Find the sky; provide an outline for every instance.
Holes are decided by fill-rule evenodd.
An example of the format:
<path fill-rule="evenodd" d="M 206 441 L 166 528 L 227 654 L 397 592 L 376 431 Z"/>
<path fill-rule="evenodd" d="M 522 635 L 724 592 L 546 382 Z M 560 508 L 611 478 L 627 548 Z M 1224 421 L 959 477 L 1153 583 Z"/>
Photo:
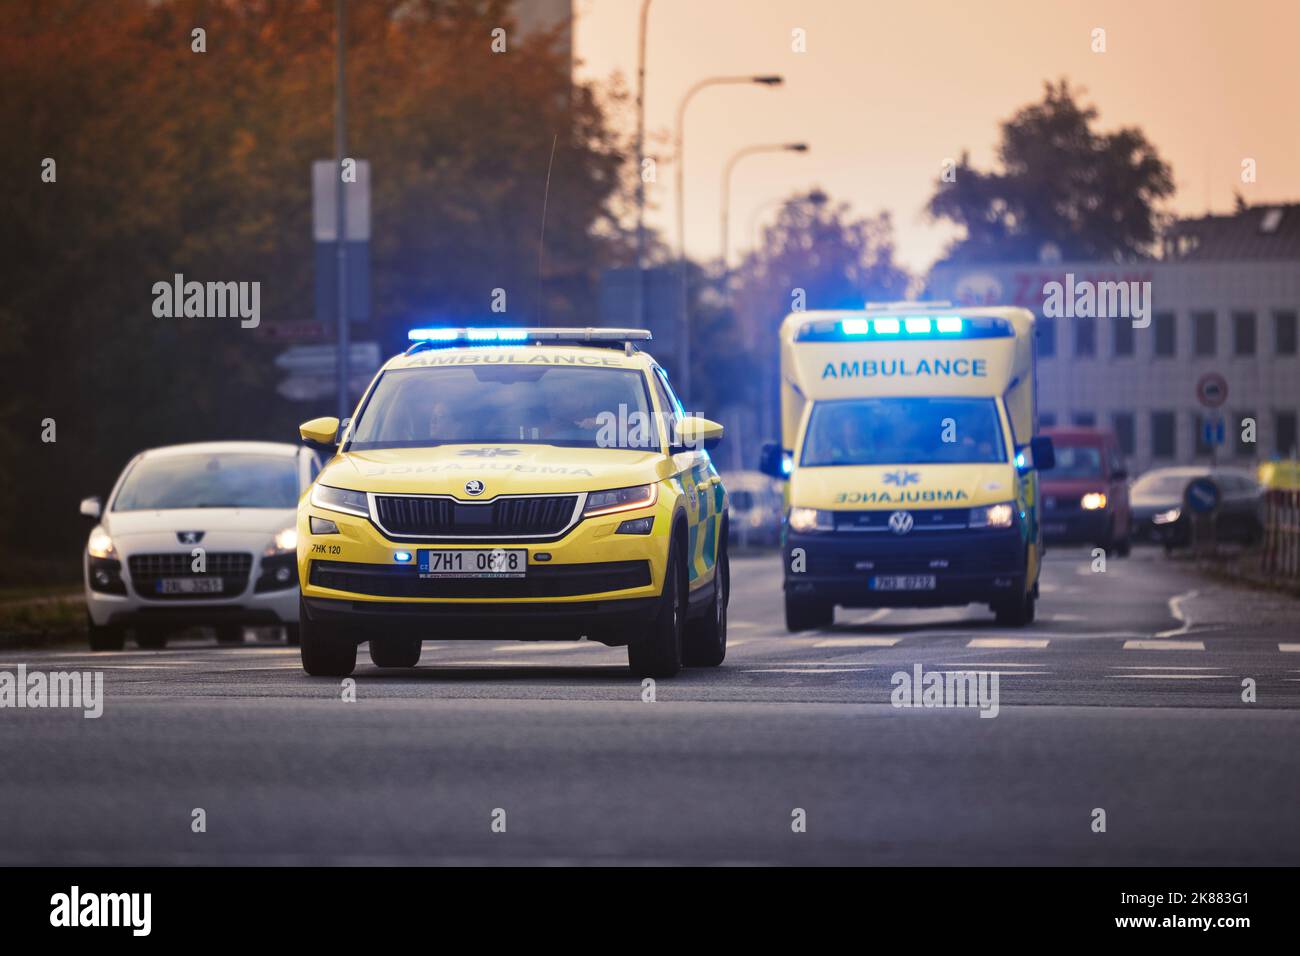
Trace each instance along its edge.
<path fill-rule="evenodd" d="M 944 162 L 968 151 L 980 169 L 992 164 L 1001 122 L 1023 105 L 1041 99 L 1044 80 L 1067 77 L 1100 111 L 1097 129 L 1139 126 L 1173 168 L 1177 189 L 1171 209 L 1184 215 L 1231 211 L 1237 190 L 1250 204 L 1300 200 L 1300 82 L 1295 73 L 1295 53 L 1300 40 L 1300 0 L 905 0 L 651 0 L 647 45 L 646 122 L 649 154 L 670 155 L 673 119 L 680 97 L 699 79 L 717 75 L 781 73 L 784 87 L 726 86 L 705 89 L 691 102 L 686 119 L 686 244 L 691 256 L 712 259 L 720 256 L 720 179 L 728 158 L 739 148 L 806 140 L 810 152 L 757 154 L 739 161 L 732 180 L 730 261 L 755 244 L 756 228 L 773 218 L 781 199 L 817 185 L 861 214 L 892 213 L 900 262 L 917 273 L 926 270 L 956 233 L 954 226 L 929 221 L 923 211 Z M 579 78 L 606 81 L 619 74 L 628 91 L 634 91 L 639 0 L 573 0 Z M 648 189 L 648 222 L 675 237 L 672 166 L 664 165 Z M 1242 183 L 1242 161 L 1254 159 L 1256 182 Z M 1105 52 L 1092 52 L 1094 29 L 1105 30 Z M 806 52 L 792 50 L 794 30 L 804 30 Z"/>

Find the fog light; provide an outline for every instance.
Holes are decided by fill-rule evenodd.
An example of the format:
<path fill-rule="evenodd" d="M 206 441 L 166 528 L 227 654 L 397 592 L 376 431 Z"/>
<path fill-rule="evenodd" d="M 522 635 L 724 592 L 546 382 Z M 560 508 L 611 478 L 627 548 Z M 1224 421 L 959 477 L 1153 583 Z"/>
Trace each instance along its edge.
<path fill-rule="evenodd" d="M 280 567 L 275 573 L 275 579 L 281 583 L 285 583 L 289 581 L 292 575 L 292 569 L 288 567 Z"/>
<path fill-rule="evenodd" d="M 412 554 L 408 551 L 397 551 L 393 556 L 395 561 L 401 563 L 409 563 L 412 559 Z"/>
<path fill-rule="evenodd" d="M 616 534 L 624 534 L 645 535 L 650 534 L 653 526 L 654 519 L 652 516 L 642 518 L 625 520 L 617 527 Z"/>
<path fill-rule="evenodd" d="M 335 534 L 339 533 L 338 527 L 334 521 L 327 519 L 314 516 L 310 516 L 309 521 L 310 530 L 312 534 Z"/>
<path fill-rule="evenodd" d="M 110 576 L 104 569 L 99 569 L 94 572 L 94 577 L 97 583 L 102 586 L 107 586 L 110 582 Z"/>

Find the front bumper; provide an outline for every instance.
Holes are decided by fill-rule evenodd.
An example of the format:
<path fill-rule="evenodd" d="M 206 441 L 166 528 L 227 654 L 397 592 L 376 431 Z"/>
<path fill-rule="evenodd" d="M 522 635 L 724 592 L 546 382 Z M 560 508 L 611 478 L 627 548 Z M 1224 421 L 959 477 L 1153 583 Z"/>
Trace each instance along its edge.
<path fill-rule="evenodd" d="M 813 599 L 848 607 L 929 607 L 991 602 L 1026 592 L 1026 547 L 1019 528 L 915 533 L 905 537 L 864 536 L 841 532 L 805 535 L 789 533 L 783 551 L 785 566 L 785 591 L 791 596 Z M 932 590 L 882 591 L 872 588 L 872 577 L 934 575 L 936 587 Z"/>
<path fill-rule="evenodd" d="M 1043 536 L 1048 542 L 1059 543 L 1100 543 L 1108 540 L 1112 525 L 1113 514 L 1107 509 L 1087 511 L 1081 509 L 1066 511 L 1045 508 L 1042 519 Z"/>

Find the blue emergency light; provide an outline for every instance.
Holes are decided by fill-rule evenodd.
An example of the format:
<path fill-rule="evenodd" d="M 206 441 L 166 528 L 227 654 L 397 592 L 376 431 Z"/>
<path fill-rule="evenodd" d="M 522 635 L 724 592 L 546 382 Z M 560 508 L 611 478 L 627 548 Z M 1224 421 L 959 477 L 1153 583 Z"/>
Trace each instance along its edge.
<path fill-rule="evenodd" d="M 925 316 L 898 316 L 866 317 L 851 316 L 840 319 L 814 319 L 798 330 L 796 341 L 897 341 L 956 338 L 973 339 L 1011 337 L 1015 331 L 1007 320 L 995 317 Z"/>

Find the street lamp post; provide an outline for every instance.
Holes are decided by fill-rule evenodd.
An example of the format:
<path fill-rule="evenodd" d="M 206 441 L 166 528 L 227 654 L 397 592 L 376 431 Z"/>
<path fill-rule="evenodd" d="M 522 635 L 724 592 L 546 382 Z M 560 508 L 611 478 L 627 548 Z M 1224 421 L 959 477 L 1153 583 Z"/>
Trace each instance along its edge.
<path fill-rule="evenodd" d="M 720 246 L 722 267 L 724 278 L 728 267 L 729 251 L 729 226 L 731 177 L 737 162 L 748 156 L 765 153 L 786 152 L 796 152 L 803 153 L 809 150 L 808 144 L 802 142 L 794 143 L 753 145 L 742 149 L 733 154 L 724 167 L 721 184 L 720 223 L 721 242 Z"/>
<path fill-rule="evenodd" d="M 336 361 L 338 418 L 342 421 L 349 416 L 350 409 L 349 382 L 350 334 L 348 310 L 348 291 L 346 229 L 346 206 L 342 167 L 346 150 L 346 96 L 345 79 L 346 19 L 345 0 L 336 0 L 336 47 L 335 170 L 336 207 L 337 315 L 337 356 Z"/>
<path fill-rule="evenodd" d="M 634 325 L 640 327 L 644 325 L 645 276 L 645 252 L 646 240 L 644 224 L 645 203 L 644 162 L 644 118 L 646 39 L 648 13 L 652 0 L 643 0 L 639 16 L 637 90 L 636 104 L 637 120 L 635 155 L 637 184 L 636 189 L 637 220 L 636 231 L 636 272 L 634 284 Z"/>
<path fill-rule="evenodd" d="M 741 84 L 754 84 L 777 87 L 784 82 L 781 75 L 749 75 L 745 76 L 719 76 L 700 80 L 690 88 L 679 103 L 676 113 L 674 136 L 676 155 L 675 184 L 677 215 L 677 247 L 680 290 L 678 344 L 677 352 L 679 365 L 677 372 L 678 390 L 681 396 L 688 396 L 690 387 L 689 299 L 687 277 L 685 243 L 684 180 L 684 123 L 686 108 L 697 93 L 710 86 Z"/>

